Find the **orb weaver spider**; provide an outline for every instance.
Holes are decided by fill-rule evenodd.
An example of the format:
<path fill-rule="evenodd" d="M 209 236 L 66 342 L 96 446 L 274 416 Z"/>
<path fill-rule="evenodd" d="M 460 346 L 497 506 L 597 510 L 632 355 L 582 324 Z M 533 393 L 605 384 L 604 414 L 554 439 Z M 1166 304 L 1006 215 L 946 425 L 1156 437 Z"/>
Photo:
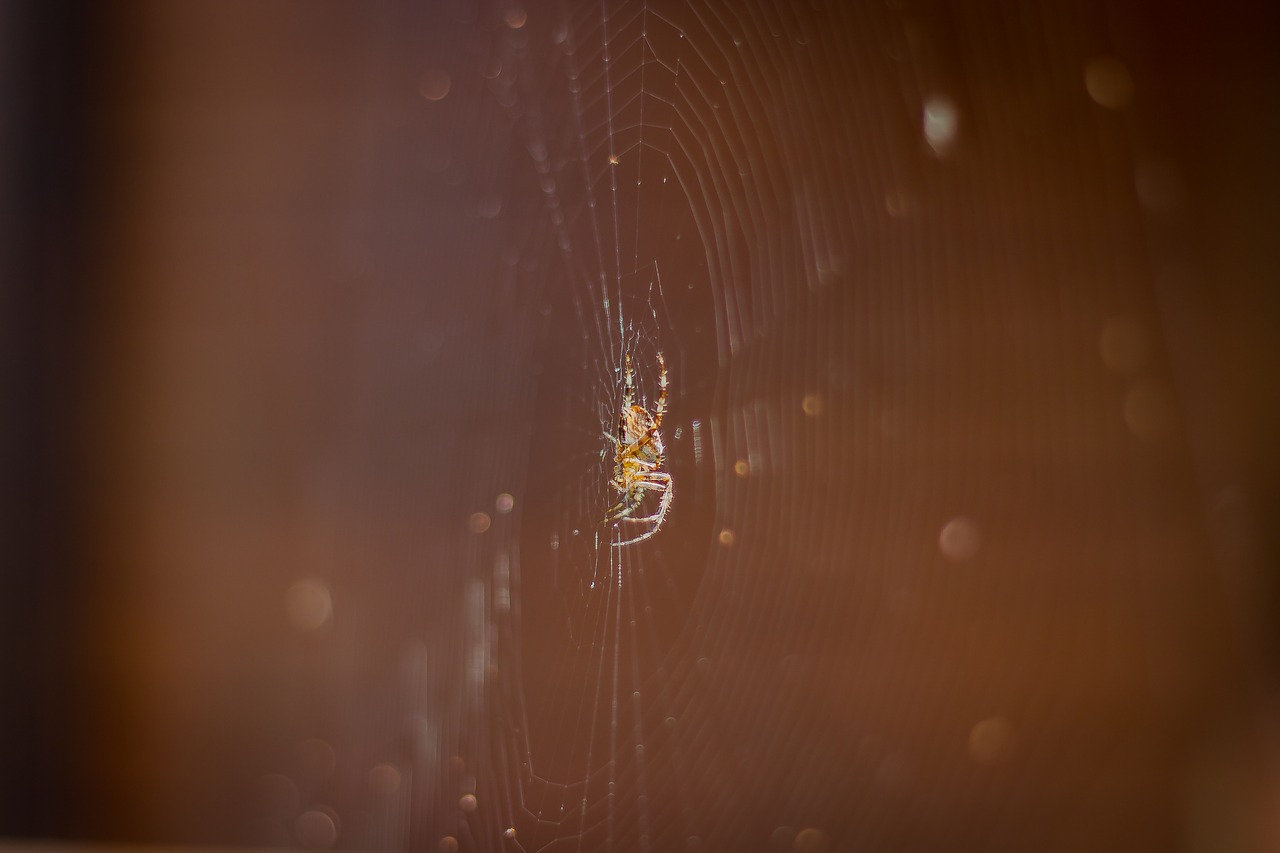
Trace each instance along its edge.
<path fill-rule="evenodd" d="M 652 412 L 635 402 L 634 372 L 629 352 L 625 358 L 625 382 L 617 435 L 603 434 L 615 447 L 614 475 L 609 485 L 622 497 L 607 513 L 601 523 L 651 524 L 647 530 L 632 538 L 611 543 L 614 548 L 641 542 L 655 535 L 661 527 L 672 504 L 673 492 L 671 475 L 661 469 L 665 461 L 665 450 L 660 429 L 667 404 L 668 379 L 663 353 L 657 352 L 659 396 Z M 635 515 L 649 492 L 660 492 L 657 510 L 640 518 Z"/>

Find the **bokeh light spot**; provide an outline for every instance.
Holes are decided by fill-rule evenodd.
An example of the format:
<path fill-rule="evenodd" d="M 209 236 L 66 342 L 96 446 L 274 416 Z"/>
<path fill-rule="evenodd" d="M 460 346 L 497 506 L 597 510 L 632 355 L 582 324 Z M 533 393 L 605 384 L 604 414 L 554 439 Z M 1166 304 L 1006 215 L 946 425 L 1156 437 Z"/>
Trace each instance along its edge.
<path fill-rule="evenodd" d="M 435 102 L 442 100 L 449 94 L 451 87 L 451 77 L 447 72 L 440 70 L 430 70 L 423 74 L 419 86 L 419 92 L 424 99 Z"/>
<path fill-rule="evenodd" d="M 996 765 L 1007 759 L 1014 749 L 1014 731 L 1011 723 L 1003 717 L 991 717 L 983 720 L 974 725 L 970 733 L 968 745 L 971 758 L 977 763 L 986 766 Z"/>
<path fill-rule="evenodd" d="M 475 512 L 469 518 L 469 529 L 474 533 L 478 534 L 486 532 L 491 527 L 491 518 L 487 513 L 481 512 Z"/>
<path fill-rule="evenodd" d="M 300 630 L 311 631 L 321 628 L 333 617 L 333 607 L 330 589 L 324 581 L 314 578 L 308 578 L 296 582 L 288 589 L 285 599 L 285 608 L 290 623 Z"/>
<path fill-rule="evenodd" d="M 302 774 L 311 779 L 318 780 L 323 780 L 331 778 L 336 767 L 337 759 L 335 751 L 330 744 L 320 738 L 310 738 L 299 743 L 296 751 L 299 767 Z"/>
<path fill-rule="evenodd" d="M 817 394 L 808 394 L 803 398 L 802 405 L 802 409 L 807 416 L 814 417 L 821 415 L 824 410 L 824 402 L 821 396 Z"/>
<path fill-rule="evenodd" d="M 926 141 L 937 156 L 943 156 L 949 152 L 957 137 L 959 121 L 959 110 L 947 96 L 935 95 L 926 100 L 923 107 L 923 130 Z"/>
<path fill-rule="evenodd" d="M 507 514 L 511 512 L 514 506 L 514 500 L 513 496 L 507 493 L 500 493 L 495 500 L 495 509 L 500 514 Z"/>
<path fill-rule="evenodd" d="M 307 811 L 299 815 L 294 824 L 294 832 L 299 843 L 305 847 L 320 848 L 332 847 L 336 843 L 338 836 L 337 820 L 327 811 L 316 808 Z"/>
<path fill-rule="evenodd" d="M 400 789 L 401 775 L 398 769 L 389 763 L 383 763 L 375 766 L 369 771 L 368 780 L 370 790 L 377 796 L 390 796 Z"/>
<path fill-rule="evenodd" d="M 907 216 L 911 211 L 911 202 L 910 198 L 904 191 L 898 190 L 892 190 L 885 195 L 885 205 L 887 213 L 892 217 L 897 218 L 901 218 Z"/>
<path fill-rule="evenodd" d="M 830 839 L 826 832 L 820 829 L 811 827 L 800 830 L 796 835 L 790 849 L 796 853 L 827 853 L 830 849 Z"/>
<path fill-rule="evenodd" d="M 1091 99 L 1101 106 L 1118 111 L 1129 105 L 1133 96 L 1133 82 L 1127 68 L 1117 60 L 1105 57 L 1101 57 L 1090 60 L 1086 65 L 1084 74 L 1086 89 Z"/>
<path fill-rule="evenodd" d="M 969 518 L 958 516 L 945 523 L 939 535 L 939 548 L 944 557 L 957 562 L 968 560 L 976 554 L 980 543 L 980 535 L 977 525 Z"/>
<path fill-rule="evenodd" d="M 276 820 L 286 821 L 296 814 L 300 804 L 300 795 L 296 784 L 289 778 L 281 774 L 274 773 L 260 776 L 252 785 L 252 798 L 257 811 L 264 816 Z"/>
<path fill-rule="evenodd" d="M 733 531 L 726 528 L 721 530 L 718 537 L 719 543 L 724 546 L 731 546 L 734 544 L 735 538 Z"/>
<path fill-rule="evenodd" d="M 478 807 L 478 800 L 474 794 L 468 793 L 462 796 L 459 800 L 459 808 L 466 813 L 474 813 Z"/>

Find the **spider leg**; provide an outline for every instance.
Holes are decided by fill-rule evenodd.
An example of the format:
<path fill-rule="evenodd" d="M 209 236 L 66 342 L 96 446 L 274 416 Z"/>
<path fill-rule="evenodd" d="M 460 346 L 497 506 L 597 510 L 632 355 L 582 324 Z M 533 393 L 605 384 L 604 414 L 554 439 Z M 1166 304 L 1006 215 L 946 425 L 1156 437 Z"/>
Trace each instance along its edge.
<path fill-rule="evenodd" d="M 636 537 L 627 540 L 610 543 L 614 547 L 620 547 L 637 543 L 645 540 L 656 534 L 661 527 L 670 508 L 673 498 L 673 490 L 668 480 L 667 488 L 663 495 L 657 512 L 647 520 L 653 520 L 653 526 Z M 626 519 L 629 521 L 634 519 Z"/>
<path fill-rule="evenodd" d="M 668 384 L 667 371 L 664 357 L 661 351 L 656 353 L 659 366 L 659 395 L 655 404 L 654 419 L 654 430 L 660 427 L 667 408 L 667 394 Z"/>
<path fill-rule="evenodd" d="M 659 351 L 656 356 L 660 366 L 659 377 L 659 394 L 656 402 L 651 426 L 638 438 L 632 444 L 628 445 L 626 452 L 630 455 L 636 452 L 645 445 L 653 441 L 654 436 L 660 428 L 667 409 L 667 401 L 668 379 L 664 355 Z M 628 400 L 634 401 L 634 386 L 628 385 L 630 396 L 624 395 L 624 403 Z M 629 381 L 632 375 L 629 354 L 627 358 Z M 633 405 L 641 412 L 647 414 L 644 409 Z"/>
<path fill-rule="evenodd" d="M 648 475 L 646 479 L 635 483 L 634 488 L 649 491 L 655 491 L 663 493 L 657 510 L 651 515 L 640 517 L 631 515 L 618 520 L 633 523 L 652 522 L 665 515 L 664 505 L 669 505 L 670 501 L 669 495 L 671 488 L 671 480 L 670 475 L 663 472 L 656 472 Z"/>
<path fill-rule="evenodd" d="M 627 519 L 640 506 L 641 500 L 638 494 L 623 489 L 615 483 L 615 487 L 624 494 L 622 499 L 606 513 L 606 516 L 602 523 Z"/>
<path fill-rule="evenodd" d="M 633 442 L 627 445 L 625 433 L 626 412 L 630 410 L 648 418 L 648 413 L 643 407 L 634 405 L 634 371 L 631 365 L 630 354 L 626 354 L 626 383 L 624 387 L 623 408 L 623 415 L 620 422 L 617 444 L 625 446 L 625 455 L 634 455 L 639 449 L 652 442 L 662 423 L 663 417 L 667 410 L 667 399 L 668 379 L 664 356 L 660 351 L 656 355 L 660 366 L 659 377 L 659 395 L 656 402 L 651 425 Z"/>
<path fill-rule="evenodd" d="M 630 490 L 624 488 L 615 480 L 610 482 L 613 488 L 623 494 L 623 498 L 607 512 L 602 524 L 614 521 L 636 522 L 652 520 L 660 515 L 665 515 L 664 503 L 669 505 L 670 499 L 666 496 L 670 491 L 670 475 L 664 472 L 648 472 L 635 481 Z M 640 507 L 643 497 L 642 490 L 664 492 L 657 514 L 642 518 L 636 518 L 631 515 Z"/>
<path fill-rule="evenodd" d="M 626 445 L 626 414 L 634 405 L 634 372 L 629 351 L 625 356 L 624 387 L 623 397 L 621 410 L 622 414 L 619 419 L 618 432 L 618 445 Z"/>

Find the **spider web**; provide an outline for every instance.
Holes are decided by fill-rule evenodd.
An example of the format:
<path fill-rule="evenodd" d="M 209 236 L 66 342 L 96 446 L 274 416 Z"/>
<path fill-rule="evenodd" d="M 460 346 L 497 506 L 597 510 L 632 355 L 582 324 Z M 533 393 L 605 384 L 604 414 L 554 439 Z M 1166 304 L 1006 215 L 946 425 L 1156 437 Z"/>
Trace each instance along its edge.
<path fill-rule="evenodd" d="M 526 478 L 516 492 L 520 524 L 505 537 L 489 535 L 474 569 L 474 655 L 485 662 L 465 751 L 493 769 L 474 805 L 486 815 L 472 843 L 526 849 L 679 849 L 726 830 L 707 815 L 709 769 L 741 764 L 745 731 L 718 741 L 721 709 L 713 686 L 728 673 L 740 683 L 753 665 L 733 652 L 717 623 L 753 575 L 766 590 L 768 566 L 777 560 L 815 562 L 820 552 L 853 554 L 853 543 L 802 535 L 852 463 L 818 426 L 827 417 L 857 428 L 870 421 L 867 399 L 855 394 L 851 306 L 832 286 L 863 265 L 857 220 L 884 221 L 883 211 L 841 211 L 815 189 L 825 183 L 852 185 L 860 151 L 805 151 L 790 105 L 806 84 L 819 34 L 786 10 L 761 11 L 754 22 L 712 5 L 609 3 L 561 9 L 558 15 L 505 16 L 495 34 L 491 89 L 528 156 L 545 211 L 512 260 L 535 271 L 515 289 L 537 291 L 545 327 L 534 349 L 541 369 Z M 676 503 L 664 528 L 640 547 L 611 548 L 601 514 L 615 499 L 608 487 L 611 448 L 601 436 L 616 429 L 625 354 L 637 368 L 639 400 L 653 408 L 658 350 L 670 366 L 671 410 L 664 425 Z M 789 352 L 783 323 L 811 327 L 814 337 Z M 795 662 L 777 653 L 763 660 L 767 681 Z M 816 473 L 821 458 L 834 463 L 830 481 Z M 823 353 L 830 367 L 814 363 L 806 348 Z M 789 541 L 785 554 L 761 545 Z M 889 186 L 863 197 L 884 198 Z"/>
<path fill-rule="evenodd" d="M 469 36 L 440 54 L 456 84 L 423 142 L 427 186 L 471 213 L 491 257 L 432 314 L 482 317 L 484 348 L 443 332 L 422 399 L 456 413 L 414 446 L 458 449 L 457 459 L 411 459 L 406 476 L 441 470 L 440 504 L 418 507 L 441 522 L 395 623 L 422 626 L 395 674 L 369 696 L 395 696 L 395 715 L 367 734 L 369 755 L 391 754 L 400 785 L 366 820 L 368 845 L 448 850 L 915 849 L 1018 849 L 1030 826 L 1071 834 L 1074 813 L 1103 807 L 1048 787 L 1026 794 L 1025 777 L 1081 780 L 1128 730 L 1097 722 L 1117 700 L 1150 715 L 1181 688 L 1173 676 L 1141 688 L 1118 688 L 1178 647 L 1173 623 L 1146 610 L 1153 574 L 1167 600 L 1195 600 L 1193 565 L 1166 558 L 1200 545 L 1176 534 L 1187 508 L 1154 495 L 1187 492 L 1168 456 L 1170 423 L 1126 422 L 1116 383 L 1161 382 L 1157 368 L 1119 378 L 1096 358 L 1098 334 L 1112 316 L 1147 318 L 1140 227 L 1121 160 L 1126 144 L 1061 69 L 1076 69 L 1100 48 L 1077 29 L 1049 38 L 1031 18 L 1010 45 L 1039 44 L 1040 58 L 977 51 L 966 67 L 940 44 L 974 36 L 975 19 L 890 5 L 858 8 L 656 1 L 529 7 L 460 4 L 433 8 L 432 22 Z M 660 531 L 636 546 L 611 547 L 612 459 L 627 355 L 636 369 L 638 402 L 653 410 L 659 351 L 669 367 L 669 411 L 662 426 L 675 501 Z M 1107 659 L 1101 676 L 1075 665 L 1095 652 Z M 1061 712 L 1063 698 L 1083 695 L 1094 707 Z M 1002 64 L 1037 71 L 1024 89 Z M 999 823 L 1008 801 L 1020 802 L 1019 819 Z"/>

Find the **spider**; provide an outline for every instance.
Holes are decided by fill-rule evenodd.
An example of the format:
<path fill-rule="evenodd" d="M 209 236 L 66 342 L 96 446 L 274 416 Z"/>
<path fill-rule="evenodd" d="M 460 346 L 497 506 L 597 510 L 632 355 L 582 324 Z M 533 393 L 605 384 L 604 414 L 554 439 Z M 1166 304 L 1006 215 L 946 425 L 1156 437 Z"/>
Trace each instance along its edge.
<path fill-rule="evenodd" d="M 655 535 L 661 527 L 672 504 L 673 494 L 671 475 L 661 469 L 665 460 L 665 450 L 660 430 L 666 407 L 668 382 L 665 362 L 662 352 L 657 352 L 659 396 L 652 412 L 635 402 L 634 373 L 629 352 L 625 358 L 625 383 L 617 435 L 604 434 L 615 447 L 614 475 L 610 484 L 621 496 L 619 502 L 610 509 L 601 523 L 651 524 L 647 530 L 632 538 L 611 543 L 615 548 L 643 541 Z M 639 518 L 635 515 L 649 492 L 661 493 L 656 510 Z"/>

